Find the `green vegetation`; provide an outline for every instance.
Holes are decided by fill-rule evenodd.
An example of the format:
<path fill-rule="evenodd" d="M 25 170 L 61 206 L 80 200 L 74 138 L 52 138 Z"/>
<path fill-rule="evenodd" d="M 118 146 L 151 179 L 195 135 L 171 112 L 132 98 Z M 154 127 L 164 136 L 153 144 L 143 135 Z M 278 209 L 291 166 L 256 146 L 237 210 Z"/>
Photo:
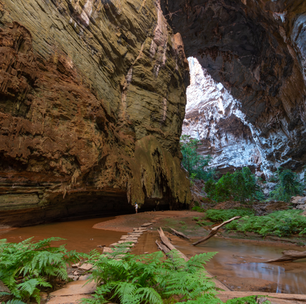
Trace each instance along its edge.
<path fill-rule="evenodd" d="M 243 170 L 238 170 L 233 173 L 228 173 L 224 175 L 216 182 L 212 179 L 208 180 L 205 186 L 205 190 L 208 195 L 208 197 L 218 202 L 226 201 L 232 199 L 238 201 L 244 202 L 248 199 L 251 200 L 258 199 L 260 200 L 264 198 L 264 196 L 256 182 L 255 175 L 251 173 L 250 169 L 247 166 L 241 169 Z"/>
<path fill-rule="evenodd" d="M 196 224 L 202 227 L 206 226 L 210 226 L 214 224 L 211 222 L 209 222 L 202 218 L 198 217 L 194 217 L 193 220 L 196 221 Z"/>
<path fill-rule="evenodd" d="M 171 304 L 178 303 L 199 304 L 206 303 L 213 304 L 222 303 L 217 297 L 216 287 L 212 279 L 206 276 L 204 266 L 216 253 L 205 253 L 194 256 L 187 262 L 181 258 L 178 251 L 172 250 L 168 255 L 168 259 L 164 259 L 163 253 L 157 252 L 152 254 L 137 256 L 126 253 L 126 245 L 119 245 L 113 253 L 101 254 L 94 250 L 90 255 L 76 253 L 75 251 L 68 252 L 63 245 L 58 247 L 51 247 L 50 242 L 62 240 L 61 238 L 51 238 L 34 243 L 29 239 L 17 244 L 5 242 L 7 240 L 0 240 L 0 280 L 11 289 L 11 293 L 0 292 L 0 296 L 9 295 L 11 299 L 6 304 L 23 304 L 33 302 L 40 303 L 40 290 L 53 287 L 55 282 L 63 282 L 67 280 L 67 263 L 72 263 L 83 257 L 89 258 L 88 262 L 93 264 L 92 277 L 96 282 L 98 286 L 92 299 L 82 299 L 83 303 L 97 304 L 104 303 L 137 304 Z M 255 303 L 252 297 L 229 300 L 229 304 Z"/>
<path fill-rule="evenodd" d="M 250 216 L 254 215 L 254 211 L 249 209 L 233 209 L 221 210 L 211 209 L 206 212 L 206 216 L 205 218 L 215 222 L 222 221 L 222 222 L 227 220 L 236 216 L 242 216 L 240 217 Z"/>
<path fill-rule="evenodd" d="M 227 301 L 226 304 L 255 304 L 259 303 L 258 300 L 258 298 L 260 298 L 263 296 L 248 296 L 248 297 L 232 299 Z M 266 300 L 263 302 L 259 302 L 263 304 L 267 304 L 271 303 L 270 301 Z"/>
<path fill-rule="evenodd" d="M 285 169 L 279 168 L 276 174 L 276 181 L 278 182 L 275 190 L 271 192 L 270 197 L 273 199 L 282 201 L 289 202 L 292 196 L 301 195 L 302 195 L 304 186 L 299 180 L 297 174 L 288 169 Z"/>
<path fill-rule="evenodd" d="M 189 136 L 183 135 L 180 142 L 181 146 L 181 150 L 183 157 L 182 164 L 187 170 L 189 172 L 192 186 L 194 183 L 194 179 L 201 179 L 206 181 L 205 190 L 209 198 L 217 202 L 232 200 L 243 202 L 256 200 L 261 201 L 266 199 L 257 182 L 255 176 L 248 167 L 245 167 L 232 173 L 228 173 L 224 175 L 217 181 L 214 180 L 216 172 L 212 169 L 205 169 L 208 165 L 211 159 L 211 156 L 203 157 L 197 153 L 197 149 L 200 143 L 198 139 L 193 139 Z M 289 202 L 292 196 L 298 195 L 302 195 L 306 183 L 304 175 L 304 182 L 299 181 L 297 174 L 288 169 L 279 168 L 276 175 L 270 177 L 269 181 L 278 183 L 276 189 L 270 193 L 270 199 L 279 200 Z M 192 209 L 195 210 L 196 206 Z"/>
<path fill-rule="evenodd" d="M 99 304 L 108 302 L 126 304 L 137 304 L 148 303 L 152 304 L 175 303 L 187 303 L 192 304 L 201 303 L 220 303 L 216 296 L 215 286 L 211 279 L 207 278 L 205 274 L 204 264 L 213 257 L 215 253 L 204 253 L 193 257 L 187 262 L 182 259 L 176 250 L 171 251 L 168 255 L 170 258 L 165 260 L 162 252 L 156 252 L 152 254 L 137 256 L 126 253 L 117 249 L 113 254 L 101 255 L 97 253 L 93 254 L 90 261 L 95 267 L 92 274 L 94 280 L 99 284 L 93 299 L 84 299 L 83 303 Z"/>
<path fill-rule="evenodd" d="M 40 241 L 36 243 L 32 243 L 31 238 L 17 244 L 13 243 L 6 243 L 6 240 L 0 240 L 0 279 L 10 290 L 12 294 L 2 293 L 0 291 L 0 296 L 7 295 L 11 295 L 13 299 L 11 303 L 24 303 L 21 301 L 29 301 L 32 297 L 40 304 L 40 288 L 51 288 L 57 280 L 67 281 L 67 266 L 65 264 L 75 262 L 80 258 L 80 254 L 73 251 L 68 252 L 64 246 L 54 247 L 50 246 L 50 242 L 62 240 L 61 238 L 51 238 Z"/>
<path fill-rule="evenodd" d="M 196 206 L 192 207 L 193 212 L 194 211 L 201 212 L 205 212 L 205 209 L 202 208 L 198 206 Z"/>
<path fill-rule="evenodd" d="M 191 139 L 190 136 L 182 135 L 180 142 L 181 148 L 181 152 L 183 156 L 182 164 L 187 171 L 188 171 L 193 182 L 194 179 L 202 179 L 206 181 L 213 178 L 215 172 L 211 169 L 207 170 L 204 168 L 208 166 L 210 159 L 211 161 L 211 156 L 203 157 L 197 153 L 197 148 L 200 141 L 196 139 Z"/>
<path fill-rule="evenodd" d="M 277 211 L 265 216 L 256 216 L 252 215 L 246 216 L 238 220 L 232 222 L 226 225 L 226 229 L 230 230 L 234 230 L 242 232 L 254 232 L 259 234 L 263 236 L 271 235 L 275 235 L 280 237 L 289 236 L 293 234 L 306 235 L 306 218 L 300 215 L 301 210 L 287 210 L 285 211 Z"/>
<path fill-rule="evenodd" d="M 233 221 L 225 226 L 227 230 L 235 230 L 241 232 L 254 232 L 264 236 L 269 234 L 281 237 L 288 236 L 299 233 L 301 235 L 306 235 L 306 218 L 300 215 L 301 210 L 293 210 L 277 211 L 265 216 L 255 216 L 253 210 L 245 209 L 239 209 L 217 210 L 211 209 L 206 212 L 206 219 L 216 222 L 221 221 L 225 221 L 235 216 L 241 216 L 241 219 Z"/>

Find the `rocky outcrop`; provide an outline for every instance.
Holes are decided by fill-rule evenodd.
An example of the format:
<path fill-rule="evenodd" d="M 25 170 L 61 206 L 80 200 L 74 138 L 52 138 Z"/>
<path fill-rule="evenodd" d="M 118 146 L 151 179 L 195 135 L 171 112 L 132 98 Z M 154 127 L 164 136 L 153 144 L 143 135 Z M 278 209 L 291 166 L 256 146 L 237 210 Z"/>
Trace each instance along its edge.
<path fill-rule="evenodd" d="M 184 116 L 185 96 L 186 61 L 180 36 L 173 34 L 163 16 L 158 2 L 152 0 L 116 1 L 72 0 L 54 0 L 50 1 L 24 0 L 17 1 L 1 0 L 0 5 L 0 164 L 0 223 L 26 225 L 69 216 L 91 214 L 133 211 L 131 203 L 144 204 L 144 208 L 152 208 L 156 203 L 173 207 L 188 202 L 190 198 L 189 183 L 180 167 L 179 139 Z"/>
<path fill-rule="evenodd" d="M 262 157 L 260 151 L 253 138 L 251 130 L 247 123 L 241 118 L 242 114 L 239 108 L 239 102 L 231 96 L 221 83 L 216 83 L 208 73 L 201 66 L 195 57 L 189 57 L 190 77 L 190 84 L 187 90 L 187 101 L 185 118 L 183 123 L 182 134 L 190 136 L 199 140 L 198 153 L 205 155 L 211 155 L 212 159 L 209 165 L 222 174 L 240 167 L 247 166 L 254 170 L 260 168 L 262 164 Z"/>
<path fill-rule="evenodd" d="M 212 77 L 215 90 L 209 98 L 215 100 L 215 105 L 208 99 L 199 108 L 200 114 L 192 117 L 187 113 L 185 126 L 190 125 L 189 133 L 194 133 L 195 125 L 204 125 L 200 131 L 200 138 L 204 143 L 204 149 L 220 158 L 223 166 L 228 161 L 230 167 L 234 165 L 249 164 L 250 156 L 258 160 L 253 164 L 268 175 L 280 165 L 300 172 L 306 161 L 306 137 L 305 66 L 306 50 L 305 46 L 306 8 L 305 1 L 299 0 L 254 1 L 250 0 L 235 1 L 225 0 L 202 0 L 198 1 L 188 0 L 162 0 L 162 7 L 170 25 L 183 36 L 186 55 L 196 58 L 206 73 Z M 234 155 L 234 149 L 244 159 L 238 162 L 239 157 Z M 225 113 L 217 104 L 220 97 Z M 216 135 L 206 134 L 209 127 Z M 224 143 L 224 138 L 229 138 L 229 144 Z M 222 90 L 228 95 L 225 99 Z M 221 121 L 218 135 L 217 130 Z"/>
<path fill-rule="evenodd" d="M 296 197 L 292 197 L 290 203 L 295 209 L 297 209 L 301 210 L 306 211 L 306 197 L 298 196 L 294 196 Z"/>

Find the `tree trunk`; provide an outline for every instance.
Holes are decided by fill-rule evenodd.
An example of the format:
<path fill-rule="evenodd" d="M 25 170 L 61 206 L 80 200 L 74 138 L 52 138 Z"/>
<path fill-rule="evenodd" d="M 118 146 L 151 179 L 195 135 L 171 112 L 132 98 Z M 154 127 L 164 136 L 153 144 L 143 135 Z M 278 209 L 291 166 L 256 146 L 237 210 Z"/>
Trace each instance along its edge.
<path fill-rule="evenodd" d="M 176 236 L 184 238 L 188 240 L 189 240 L 189 237 L 188 237 L 184 234 L 172 228 L 170 228 L 173 232 L 173 234 L 178 235 Z"/>
<path fill-rule="evenodd" d="M 163 252 L 168 253 L 168 252 L 174 249 L 177 250 L 177 251 L 182 258 L 186 261 L 190 260 L 181 252 L 174 247 L 170 241 L 165 235 L 161 227 L 158 231 L 159 233 L 162 244 L 166 246 L 166 247 L 170 250 L 167 252 L 163 249 L 163 246 L 160 246 L 160 248 Z M 158 242 L 157 245 L 159 246 Z"/>
<path fill-rule="evenodd" d="M 206 241 L 215 235 L 221 227 L 237 219 L 241 218 L 241 216 L 236 216 L 232 218 L 226 221 L 225 221 L 219 225 L 214 227 L 215 228 L 212 228 L 208 236 L 207 236 L 192 244 L 194 246 L 198 245 L 198 244 Z"/>
<path fill-rule="evenodd" d="M 265 262 L 267 263 L 275 262 L 290 261 L 294 261 L 294 260 L 306 258 L 306 251 L 302 252 L 291 250 L 286 250 L 282 252 L 283 256 L 279 258 L 275 259 L 272 259 Z"/>

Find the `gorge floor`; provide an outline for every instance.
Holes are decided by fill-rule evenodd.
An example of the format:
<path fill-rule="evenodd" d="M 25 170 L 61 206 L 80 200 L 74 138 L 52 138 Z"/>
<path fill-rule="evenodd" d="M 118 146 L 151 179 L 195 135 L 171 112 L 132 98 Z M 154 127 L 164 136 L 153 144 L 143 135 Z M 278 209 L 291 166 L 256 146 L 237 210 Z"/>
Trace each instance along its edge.
<path fill-rule="evenodd" d="M 33 236 L 35 241 L 53 236 L 63 237 L 67 240 L 61 242 L 66 245 L 67 249 L 88 252 L 93 249 L 101 250 L 96 246 L 101 245 L 107 246 L 119 240 L 122 234 L 133 231 L 133 227 L 138 227 L 147 222 L 153 222 L 146 233 L 140 237 L 136 246 L 132 249 L 131 253 L 136 254 L 150 253 L 158 250 L 155 243 L 158 238 L 157 228 L 162 227 L 166 232 L 175 246 L 189 257 L 204 252 L 218 252 L 214 258 L 206 265 L 206 269 L 220 281 L 232 290 L 241 291 L 250 291 L 306 294 L 306 286 L 305 261 L 301 260 L 293 263 L 265 264 L 265 260 L 280 257 L 283 250 L 292 249 L 301 250 L 301 248 L 288 243 L 274 242 L 269 242 L 261 240 L 234 239 L 226 238 L 220 235 L 211 239 L 206 243 L 195 247 L 191 245 L 192 241 L 208 234 L 208 230 L 195 224 L 194 217 L 204 216 L 202 212 L 188 211 L 167 211 L 145 212 L 108 218 L 100 218 L 48 224 L 30 227 L 19 228 L 9 231 L 0 232 L 1 238 L 5 238 L 10 242 L 17 242 Z M 191 237 L 191 242 L 179 238 L 170 234 L 170 227 L 180 231 Z"/>

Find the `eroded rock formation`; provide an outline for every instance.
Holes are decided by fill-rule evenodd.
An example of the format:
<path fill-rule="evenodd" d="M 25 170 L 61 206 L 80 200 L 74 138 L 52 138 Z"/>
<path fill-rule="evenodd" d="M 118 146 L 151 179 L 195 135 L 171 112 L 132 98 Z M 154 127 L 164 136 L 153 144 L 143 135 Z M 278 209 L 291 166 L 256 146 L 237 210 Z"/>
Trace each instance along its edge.
<path fill-rule="evenodd" d="M 259 169 L 262 165 L 262 159 L 260 151 L 253 138 L 251 130 L 246 121 L 244 121 L 243 116 L 239 108 L 239 103 L 224 87 L 221 83 L 216 83 L 208 73 L 202 67 L 199 63 L 196 58 L 189 57 L 190 76 L 191 80 L 187 92 L 187 101 L 185 119 L 184 118 L 182 133 L 197 139 L 201 141 L 197 152 L 203 155 L 211 155 L 212 159 L 210 163 L 211 167 L 216 168 L 218 172 L 225 173 L 229 171 L 233 171 L 237 168 L 247 166 L 255 170 Z"/>
<path fill-rule="evenodd" d="M 230 162 L 226 154 L 235 151 L 245 159 L 252 159 L 260 169 L 268 173 L 280 165 L 299 171 L 306 162 L 306 111 L 305 107 L 306 55 L 305 41 L 306 25 L 306 3 L 302 0 L 260 0 L 159 0 L 74 0 L 0 0 L 0 156 L 0 222 L 25 224 L 78 214 L 131 210 L 134 200 L 150 209 L 158 203 L 172 207 L 190 201 L 189 183 L 180 167 L 179 137 L 184 116 L 185 100 L 185 88 L 188 83 L 187 63 L 185 55 L 195 57 L 210 76 L 211 99 L 195 111 L 188 112 L 187 119 L 191 125 L 201 120 L 202 129 L 198 130 L 206 150 L 218 154 L 221 169 L 227 161 L 233 167 L 239 165 L 233 156 Z M 197 112 L 205 115 L 196 117 Z"/>
<path fill-rule="evenodd" d="M 0 176 L 0 223 L 27 225 L 74 215 L 79 215 L 130 211 L 135 201 L 150 209 L 157 203 L 172 207 L 188 202 L 190 198 L 189 182 L 180 166 L 179 141 L 185 106 L 185 95 L 186 61 L 180 36 L 173 34 L 163 15 L 158 2 L 151 0 L 116 1 L 70 0 L 22 0 L 18 1 L 0 0 Z"/>
<path fill-rule="evenodd" d="M 306 30 L 306 3 L 302 0 L 255 1 L 251 0 L 234 1 L 228 0 L 163 0 L 162 5 L 164 12 L 175 32 L 180 32 L 184 41 L 186 56 L 194 56 L 218 86 L 220 82 L 231 95 L 230 100 L 237 100 L 235 107 L 239 114 L 233 116 L 233 107 L 226 105 L 226 101 L 222 97 L 225 114 L 218 114 L 218 105 L 214 111 L 212 106 L 206 106 L 209 112 L 203 115 L 204 107 L 200 109 L 201 113 L 197 117 L 186 117 L 190 124 L 202 124 L 208 127 L 215 126 L 215 144 L 211 144 L 212 136 L 203 133 L 204 146 L 213 148 L 219 156 L 222 151 L 224 157 L 230 147 L 237 147 L 233 140 L 240 142 L 242 149 L 254 151 L 254 157 L 260 159 L 259 169 L 264 171 L 267 175 L 281 165 L 299 172 L 306 163 L 306 137 L 305 66 L 306 50 L 305 46 Z M 238 151 L 242 158 L 250 158 L 242 151 Z M 226 137 L 231 138 L 229 146 L 223 141 Z M 230 167 L 233 158 L 228 158 Z M 244 159 L 245 165 L 249 161 Z"/>

